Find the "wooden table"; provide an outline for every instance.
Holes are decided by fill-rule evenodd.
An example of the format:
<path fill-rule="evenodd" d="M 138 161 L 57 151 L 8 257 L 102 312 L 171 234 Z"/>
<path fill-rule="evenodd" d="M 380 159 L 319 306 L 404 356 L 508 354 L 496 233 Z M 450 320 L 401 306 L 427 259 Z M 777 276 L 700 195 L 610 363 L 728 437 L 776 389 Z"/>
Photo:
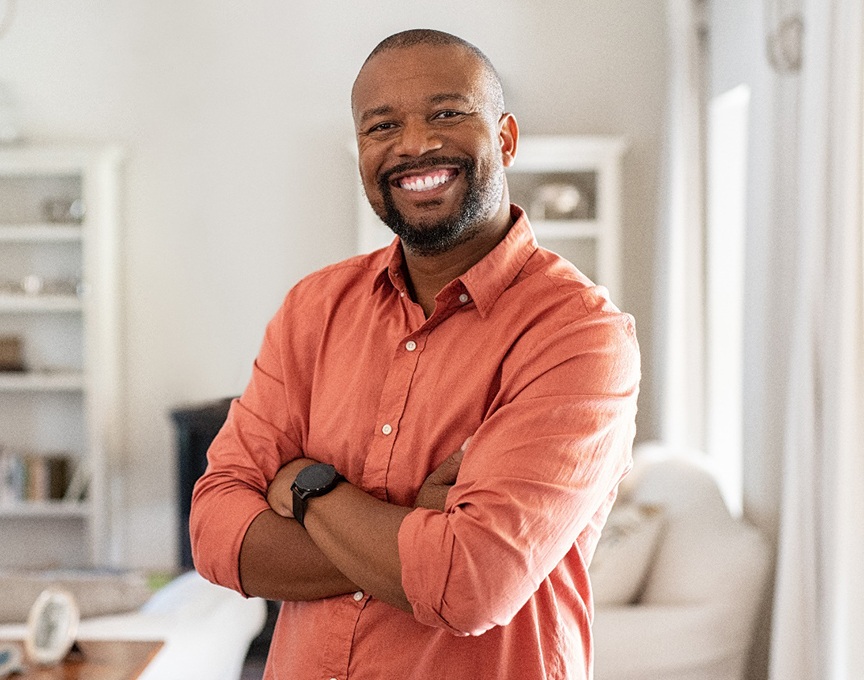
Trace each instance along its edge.
<path fill-rule="evenodd" d="M 134 680 L 138 678 L 163 645 L 163 641 L 116 641 L 102 640 L 96 641 L 78 640 L 76 645 L 80 652 L 74 650 L 60 665 L 48 668 L 26 663 L 24 674 L 10 676 L 14 679 L 31 680 Z"/>

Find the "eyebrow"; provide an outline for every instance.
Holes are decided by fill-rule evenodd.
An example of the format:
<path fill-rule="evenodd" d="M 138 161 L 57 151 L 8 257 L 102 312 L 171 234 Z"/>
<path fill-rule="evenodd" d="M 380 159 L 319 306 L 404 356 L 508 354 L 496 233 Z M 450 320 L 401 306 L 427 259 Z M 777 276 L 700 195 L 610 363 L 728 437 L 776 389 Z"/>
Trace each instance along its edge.
<path fill-rule="evenodd" d="M 434 104 L 439 104 L 448 101 L 457 101 L 465 103 L 470 103 L 470 99 L 466 95 L 459 93 L 443 93 L 432 96 L 429 101 Z"/>
<path fill-rule="evenodd" d="M 434 105 L 440 104 L 446 102 L 455 101 L 467 104 L 471 103 L 470 98 L 463 94 L 459 93 L 440 93 L 430 97 L 429 102 Z M 361 114 L 360 119 L 360 125 L 364 124 L 370 119 L 379 116 L 386 116 L 393 112 L 393 107 L 389 105 L 384 105 L 368 109 Z"/>

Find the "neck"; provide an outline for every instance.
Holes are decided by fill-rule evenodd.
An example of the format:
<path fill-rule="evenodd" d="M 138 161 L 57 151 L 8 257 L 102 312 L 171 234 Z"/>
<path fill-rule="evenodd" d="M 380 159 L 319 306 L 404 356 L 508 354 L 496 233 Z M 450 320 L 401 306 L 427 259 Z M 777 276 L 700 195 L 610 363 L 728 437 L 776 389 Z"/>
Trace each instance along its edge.
<path fill-rule="evenodd" d="M 414 298 L 422 307 L 427 318 L 433 313 L 435 305 L 435 297 L 446 285 L 466 272 L 490 252 L 506 235 L 512 223 L 509 210 L 509 202 L 506 202 L 491 221 L 484 226 L 476 236 L 443 253 L 432 255 L 419 255 L 405 247 L 404 252 L 409 284 Z"/>

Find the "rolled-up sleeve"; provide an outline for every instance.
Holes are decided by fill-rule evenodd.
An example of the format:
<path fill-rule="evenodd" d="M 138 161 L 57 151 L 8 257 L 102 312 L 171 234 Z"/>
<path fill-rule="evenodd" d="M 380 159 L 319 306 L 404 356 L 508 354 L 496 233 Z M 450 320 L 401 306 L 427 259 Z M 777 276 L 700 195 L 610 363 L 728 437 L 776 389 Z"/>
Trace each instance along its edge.
<path fill-rule="evenodd" d="M 281 466 L 302 454 L 296 439 L 288 435 L 301 429 L 296 401 L 302 401 L 302 396 L 296 395 L 301 381 L 295 380 L 290 395 L 286 387 L 286 356 L 284 327 L 287 311 L 284 305 L 269 325 L 248 386 L 241 397 L 232 403 L 227 420 L 208 451 L 208 468 L 194 488 L 190 521 L 190 534 L 194 563 L 199 573 L 210 581 L 243 593 L 239 572 L 239 556 L 243 540 L 250 524 L 260 513 L 268 509 L 266 490 Z"/>
<path fill-rule="evenodd" d="M 523 365 L 502 383 L 502 398 L 473 437 L 443 512 L 417 508 L 403 520 L 398 539 L 404 589 L 418 622 L 446 629 L 457 635 L 479 635 L 493 627 L 508 624 L 570 550 L 630 467 L 639 377 L 639 355 L 631 318 L 625 314 L 603 312 L 590 315 L 527 349 Z"/>

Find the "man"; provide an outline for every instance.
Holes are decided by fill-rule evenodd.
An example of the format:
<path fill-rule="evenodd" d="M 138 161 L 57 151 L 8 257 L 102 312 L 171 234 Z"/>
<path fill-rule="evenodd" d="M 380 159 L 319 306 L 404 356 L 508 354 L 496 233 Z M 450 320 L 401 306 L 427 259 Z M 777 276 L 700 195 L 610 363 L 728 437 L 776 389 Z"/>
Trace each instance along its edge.
<path fill-rule="evenodd" d="M 284 601 L 271 645 L 265 679 L 590 678 L 592 603 L 587 568 L 620 479 L 629 470 L 639 373 L 633 322 L 568 262 L 538 247 L 523 211 L 510 203 L 504 169 L 514 162 L 518 139 L 516 120 L 504 108 L 500 82 L 490 62 L 473 46 L 449 34 L 419 29 L 390 36 L 371 52 L 351 91 L 361 177 L 370 204 L 399 237 L 389 248 L 323 269 L 296 285 L 269 326 L 249 384 L 209 452 L 209 468 L 195 488 L 191 529 L 196 566 L 206 578 L 246 594 Z"/>

